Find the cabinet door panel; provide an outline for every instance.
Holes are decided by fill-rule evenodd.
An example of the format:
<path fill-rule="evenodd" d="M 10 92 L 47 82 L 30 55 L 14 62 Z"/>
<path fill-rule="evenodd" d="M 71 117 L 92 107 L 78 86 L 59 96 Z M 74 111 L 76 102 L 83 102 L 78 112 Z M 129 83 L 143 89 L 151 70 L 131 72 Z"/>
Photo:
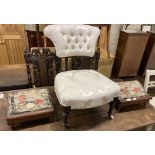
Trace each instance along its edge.
<path fill-rule="evenodd" d="M 3 61 L 0 61 L 0 64 L 19 64 L 24 63 L 24 52 L 23 54 L 24 49 L 26 46 L 25 42 L 25 38 L 24 25 L 20 24 L 0 24 L 0 52 L 1 60 L 3 56 L 3 58 Z M 4 55 L 3 49 L 5 49 L 5 53 Z M 4 57 L 8 57 L 6 58 L 4 58 Z M 3 43 L 3 48 L 2 46 Z"/>
<path fill-rule="evenodd" d="M 130 36 L 132 37 L 128 37 L 128 39 L 126 47 L 126 51 L 124 55 L 123 62 L 122 60 L 122 65 L 120 71 L 120 77 L 123 76 L 136 76 L 137 74 L 137 72 L 139 68 L 140 64 L 144 51 L 148 38 L 149 37 L 143 36 Z"/>
<path fill-rule="evenodd" d="M 1 44 L 0 42 L 0 64 L 2 65 L 9 64 L 9 60 L 7 52 L 6 45 L 5 44 Z"/>

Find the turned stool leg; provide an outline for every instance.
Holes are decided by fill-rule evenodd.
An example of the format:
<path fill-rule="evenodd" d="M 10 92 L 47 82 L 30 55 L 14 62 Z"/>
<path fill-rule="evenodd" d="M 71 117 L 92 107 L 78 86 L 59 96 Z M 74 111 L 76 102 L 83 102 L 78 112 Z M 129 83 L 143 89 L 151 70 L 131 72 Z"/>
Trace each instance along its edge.
<path fill-rule="evenodd" d="M 69 112 L 71 111 L 71 107 L 69 106 L 62 106 L 63 112 L 63 124 L 65 128 L 68 128 L 69 127 L 68 120 Z"/>

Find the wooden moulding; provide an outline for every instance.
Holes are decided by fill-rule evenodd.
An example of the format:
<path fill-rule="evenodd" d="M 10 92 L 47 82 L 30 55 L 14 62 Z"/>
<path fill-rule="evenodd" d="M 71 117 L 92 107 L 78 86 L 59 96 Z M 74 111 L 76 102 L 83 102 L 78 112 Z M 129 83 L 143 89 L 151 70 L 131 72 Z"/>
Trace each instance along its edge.
<path fill-rule="evenodd" d="M 102 26 L 101 28 L 101 32 L 98 44 L 98 46 L 100 50 L 100 57 L 98 71 L 105 76 L 108 76 L 106 77 L 110 78 L 113 64 L 114 62 L 114 56 L 111 54 L 110 53 L 108 48 L 109 40 L 109 30 L 107 26 Z"/>
<path fill-rule="evenodd" d="M 101 57 L 99 61 L 98 70 L 100 73 L 109 78 L 111 77 L 111 74 L 114 61 L 115 57 L 111 54 L 109 58 L 105 57 Z"/>
<path fill-rule="evenodd" d="M 108 49 L 108 33 L 107 26 L 102 26 L 101 29 L 100 38 L 99 39 L 98 46 L 100 50 L 100 57 L 108 57 L 108 51 L 107 53 Z"/>

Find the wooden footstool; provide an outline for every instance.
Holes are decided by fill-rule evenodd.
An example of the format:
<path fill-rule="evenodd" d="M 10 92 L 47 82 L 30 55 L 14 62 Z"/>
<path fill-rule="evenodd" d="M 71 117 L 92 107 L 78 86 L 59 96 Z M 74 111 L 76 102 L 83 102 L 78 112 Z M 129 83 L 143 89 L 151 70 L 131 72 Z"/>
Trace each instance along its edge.
<path fill-rule="evenodd" d="M 8 109 L 7 120 L 8 124 L 14 127 L 20 124 L 21 123 L 29 121 L 36 120 L 43 118 L 53 118 L 54 111 L 50 97 L 49 92 L 47 88 L 34 88 L 36 89 L 31 89 L 19 90 L 8 94 L 8 102 L 9 106 Z"/>
<path fill-rule="evenodd" d="M 120 96 L 118 101 L 117 106 L 116 106 L 119 111 L 124 107 L 126 106 L 139 104 L 143 104 L 144 108 L 148 102 L 149 104 L 149 101 L 152 97 L 147 94 L 144 90 L 143 86 L 138 82 L 140 81 L 134 80 L 132 81 L 126 81 L 116 82 L 119 84 L 121 92 L 121 96 Z"/>

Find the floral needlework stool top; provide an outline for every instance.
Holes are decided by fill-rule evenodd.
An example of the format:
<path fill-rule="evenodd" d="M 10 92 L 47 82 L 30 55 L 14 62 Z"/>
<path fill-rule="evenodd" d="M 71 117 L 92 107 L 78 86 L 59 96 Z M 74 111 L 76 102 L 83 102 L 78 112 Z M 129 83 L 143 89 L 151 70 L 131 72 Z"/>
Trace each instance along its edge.
<path fill-rule="evenodd" d="M 8 114 L 16 114 L 24 112 L 29 112 L 43 109 L 48 108 L 53 108 L 52 105 L 51 99 L 50 98 L 48 89 L 44 88 L 37 88 L 35 89 L 21 90 L 16 92 L 10 93 L 9 92 L 8 97 L 9 107 Z"/>
<path fill-rule="evenodd" d="M 118 83 L 120 87 L 121 95 L 120 97 L 125 99 L 126 98 L 131 98 L 145 96 L 148 94 L 144 91 L 143 86 L 138 82 L 140 81 L 135 80 L 134 81 L 130 81 L 116 82 Z"/>

